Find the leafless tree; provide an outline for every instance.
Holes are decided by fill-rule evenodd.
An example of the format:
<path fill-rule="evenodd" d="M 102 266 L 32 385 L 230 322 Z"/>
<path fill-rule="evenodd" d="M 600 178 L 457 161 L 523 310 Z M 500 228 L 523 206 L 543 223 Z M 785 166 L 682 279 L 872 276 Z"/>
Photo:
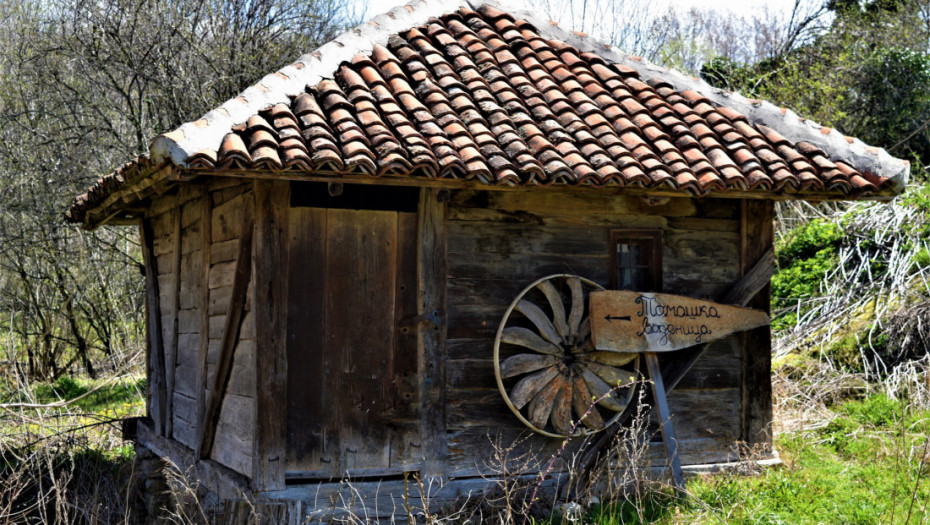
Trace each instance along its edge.
<path fill-rule="evenodd" d="M 53 378 L 76 366 L 93 375 L 101 363 L 113 365 L 121 351 L 141 341 L 141 274 L 135 230 L 103 228 L 90 234 L 63 223 L 62 216 L 70 200 L 99 177 L 146 150 L 151 137 L 196 118 L 267 74 L 331 38 L 353 20 L 348 0 L 11 0 L 0 4 L 0 140 L 0 334 L 8 335 L 16 356 L 33 376 Z"/>

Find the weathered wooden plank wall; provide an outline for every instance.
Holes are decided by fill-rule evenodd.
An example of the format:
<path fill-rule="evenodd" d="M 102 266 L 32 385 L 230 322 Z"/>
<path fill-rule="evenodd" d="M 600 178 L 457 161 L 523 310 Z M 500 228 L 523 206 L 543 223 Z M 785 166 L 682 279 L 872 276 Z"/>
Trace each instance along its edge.
<path fill-rule="evenodd" d="M 244 203 L 252 198 L 251 193 L 245 193 L 251 186 L 238 183 L 222 182 L 209 184 L 192 184 L 157 200 L 150 209 L 145 228 L 151 231 L 152 265 L 157 274 L 150 288 L 159 295 L 154 303 L 160 311 L 158 318 L 160 354 L 154 362 L 165 369 L 159 377 L 153 377 L 152 398 L 165 397 L 157 406 L 150 408 L 150 414 L 164 419 L 164 426 L 156 425 L 159 432 L 194 450 L 198 449 L 205 408 L 213 382 L 230 298 Z M 250 302 L 246 301 L 239 339 L 236 343 L 231 376 L 222 403 L 211 458 L 243 474 L 252 476 L 252 437 L 254 433 L 255 403 L 254 331 Z"/>
<path fill-rule="evenodd" d="M 538 278 L 553 273 L 574 273 L 609 286 L 609 230 L 620 228 L 656 228 L 663 231 L 663 290 L 696 297 L 716 297 L 740 278 L 740 203 L 734 200 L 673 198 L 660 205 L 649 205 L 643 199 L 619 196 L 541 192 L 488 192 L 462 191 L 455 194 L 448 211 L 448 330 L 446 376 L 450 474 L 458 477 L 489 471 L 482 463 L 488 456 L 488 434 L 500 434 L 503 445 L 512 444 L 525 429 L 506 407 L 496 387 L 491 356 L 494 335 L 507 306 L 526 285 Z M 740 370 L 741 350 L 737 338 L 730 338 L 713 345 L 691 373 L 669 397 L 685 463 L 700 463 L 726 460 L 731 442 L 740 437 Z M 547 459 L 561 442 L 536 436 L 532 439 L 539 459 Z"/>
<path fill-rule="evenodd" d="M 254 323 L 251 311 L 251 288 L 246 291 L 238 340 L 233 351 L 232 368 L 220 411 L 210 458 L 248 476 L 252 475 L 253 444 L 256 408 Z M 237 259 L 240 252 L 239 240 L 242 235 L 243 214 L 253 198 L 249 184 L 221 189 L 213 193 L 214 208 L 212 218 L 211 268 L 209 273 L 210 305 L 209 349 L 207 354 L 206 381 L 207 388 L 215 384 L 226 325 L 226 320 L 232 301 Z"/>

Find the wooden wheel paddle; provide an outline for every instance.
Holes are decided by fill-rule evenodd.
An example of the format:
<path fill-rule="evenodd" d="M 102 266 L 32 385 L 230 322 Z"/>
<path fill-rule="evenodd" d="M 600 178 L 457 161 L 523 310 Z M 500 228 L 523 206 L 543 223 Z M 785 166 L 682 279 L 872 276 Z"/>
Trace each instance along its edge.
<path fill-rule="evenodd" d="M 588 310 L 589 292 L 605 290 L 602 286 L 585 278 L 568 274 L 555 274 L 537 280 L 520 292 L 505 312 L 495 337 L 493 358 L 497 385 L 507 405 L 520 421 L 535 432 L 551 437 L 568 437 L 579 418 L 581 422 L 574 431 L 576 435 L 596 432 L 616 422 L 632 400 L 639 375 L 640 358 L 638 353 L 596 350 L 591 339 L 591 323 Z M 594 400 L 602 398 L 596 405 L 592 406 Z"/>

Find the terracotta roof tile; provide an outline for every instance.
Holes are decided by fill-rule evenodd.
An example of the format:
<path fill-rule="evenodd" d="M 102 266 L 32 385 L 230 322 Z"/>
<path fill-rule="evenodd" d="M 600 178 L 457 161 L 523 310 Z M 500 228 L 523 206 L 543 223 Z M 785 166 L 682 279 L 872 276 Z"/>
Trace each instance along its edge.
<path fill-rule="evenodd" d="M 542 30 L 493 6 L 483 5 L 475 12 L 467 7 L 389 35 L 366 51 L 346 58 L 335 71 L 325 72 L 286 102 L 271 103 L 229 129 L 214 148 L 199 148 L 182 161 L 184 167 L 200 170 L 252 169 L 317 171 L 395 177 L 419 176 L 474 179 L 490 184 L 613 184 L 675 190 L 698 196 L 714 192 L 765 190 L 798 192 L 831 191 L 842 195 L 884 191 L 891 185 L 890 178 L 859 169 L 814 143 L 825 139 L 796 140 L 693 88 L 677 88 L 674 78 L 641 74 L 642 61 L 621 62 L 575 47 L 573 37 L 554 37 L 553 29 Z M 76 200 L 70 216 L 81 221 L 84 211 L 100 202 L 104 193 L 120 189 L 128 172 L 125 166 Z M 308 65 L 301 61 L 279 76 L 284 82 L 304 74 Z M 816 127 L 815 135 L 838 136 L 843 144 L 862 145 L 833 131 Z M 165 140 L 183 141 L 191 131 L 166 133 Z M 209 117 L 193 126 L 198 129 L 210 129 Z M 237 105 L 250 104 L 248 97 L 239 97 Z M 365 30 L 379 30 L 389 19 Z M 794 114 L 781 110 L 780 117 L 793 118 Z M 326 58 L 322 50 L 314 62 Z M 234 106 L 223 106 L 227 116 Z"/>

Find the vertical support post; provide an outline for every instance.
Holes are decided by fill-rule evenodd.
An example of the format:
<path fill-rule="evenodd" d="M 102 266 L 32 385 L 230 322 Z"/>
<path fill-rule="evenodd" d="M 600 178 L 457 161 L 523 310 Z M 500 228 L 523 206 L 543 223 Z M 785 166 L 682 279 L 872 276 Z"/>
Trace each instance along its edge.
<path fill-rule="evenodd" d="M 424 456 L 423 475 L 444 478 L 447 473 L 448 450 L 446 429 L 445 376 L 447 319 L 446 312 L 446 271 L 447 243 L 446 204 L 442 190 L 423 188 L 420 195 L 418 225 L 417 267 L 418 277 L 418 314 L 438 318 L 439 322 L 421 323 L 417 329 L 420 408 L 420 430 Z"/>
<path fill-rule="evenodd" d="M 174 229 L 172 235 L 172 256 L 173 268 L 171 290 L 171 304 L 166 306 L 170 307 L 171 339 L 166 349 L 165 368 L 166 407 L 164 411 L 165 417 L 165 436 L 171 438 L 173 433 L 173 410 L 179 337 L 179 321 L 181 280 L 182 218 L 181 208 L 182 204 L 182 189 L 178 189 L 174 212 Z"/>
<path fill-rule="evenodd" d="M 166 399 L 164 350 L 162 338 L 161 315 L 158 278 L 157 260 L 154 254 L 154 242 L 151 222 L 147 217 L 142 219 L 140 226 L 141 247 L 145 269 L 146 285 L 147 348 L 150 383 L 148 387 L 150 404 L 148 412 L 154 423 L 156 433 L 164 436 Z"/>
<path fill-rule="evenodd" d="M 196 389 L 197 415 L 195 423 L 198 435 L 202 435 L 206 410 L 206 397 L 207 363 L 209 348 L 210 291 L 208 286 L 211 263 L 212 235 L 212 199 L 208 184 L 202 184 L 201 189 L 201 235 L 202 239 L 201 254 L 200 300 L 200 312 L 199 345 L 198 351 Z"/>
<path fill-rule="evenodd" d="M 749 446 L 762 446 L 767 453 L 772 448 L 772 421 L 773 415 L 771 373 L 771 327 L 765 326 L 746 332 L 743 336 L 741 395 L 741 440 Z M 746 274 L 765 253 L 773 246 L 774 238 L 773 209 L 775 204 L 770 200 L 747 200 L 742 200 L 741 213 L 741 259 L 742 273 Z M 748 302 L 747 306 L 770 312 L 770 285 L 767 285 Z"/>
<path fill-rule="evenodd" d="M 285 489 L 285 479 L 287 372 L 287 342 L 288 242 L 288 215 L 291 185 L 286 181 L 255 180 L 253 184 L 255 203 L 255 231 L 252 259 L 253 276 L 252 305 L 256 335 L 255 367 L 257 388 L 256 423 L 253 458 L 253 489 L 260 491 Z"/>
<path fill-rule="evenodd" d="M 672 423 L 670 410 L 667 401 L 666 392 L 658 359 L 655 352 L 645 352 L 644 356 L 650 378 L 652 382 L 652 391 L 657 407 L 660 429 L 667 453 L 674 487 L 679 494 L 684 493 L 684 485 L 677 440 Z"/>

